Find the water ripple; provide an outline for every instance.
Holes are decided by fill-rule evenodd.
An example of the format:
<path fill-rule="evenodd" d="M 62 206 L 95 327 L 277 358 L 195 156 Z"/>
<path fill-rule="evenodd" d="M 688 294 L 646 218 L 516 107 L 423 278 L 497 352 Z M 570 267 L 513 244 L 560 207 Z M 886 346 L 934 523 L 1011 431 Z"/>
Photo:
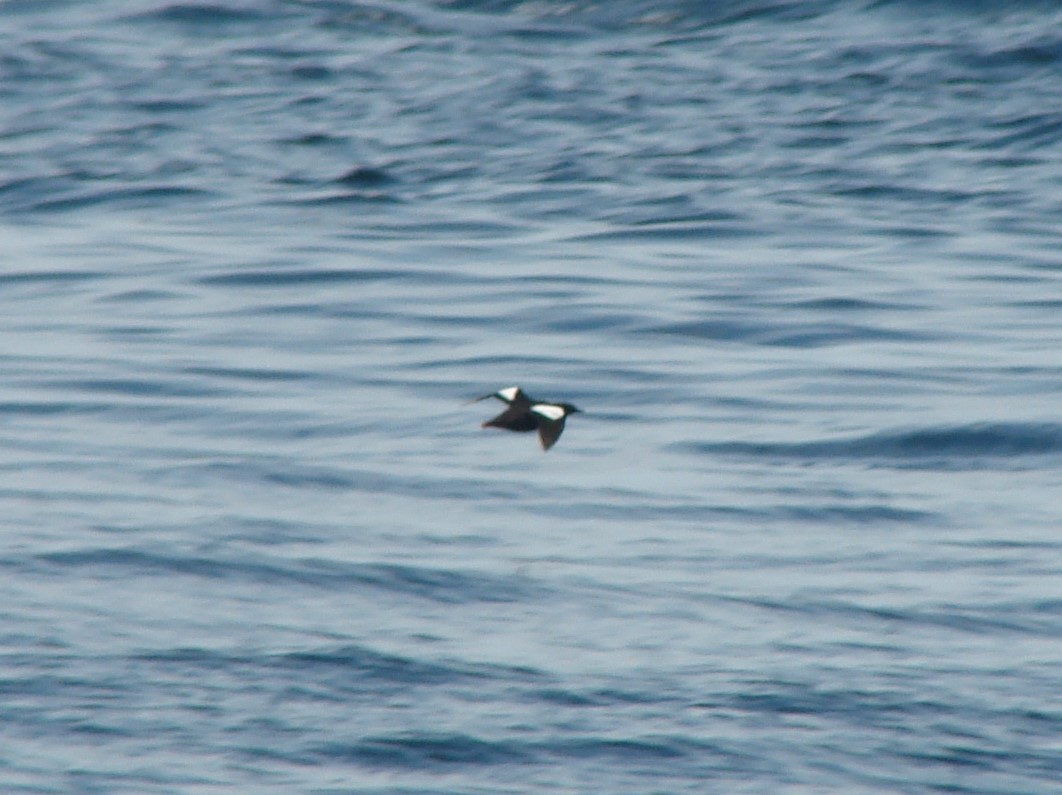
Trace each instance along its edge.
<path fill-rule="evenodd" d="M 1062 453 L 1062 425 L 1047 423 L 977 423 L 963 426 L 927 428 L 908 431 L 886 432 L 848 438 L 803 442 L 748 442 L 682 443 L 674 445 L 674 449 L 704 454 L 717 454 L 767 458 L 797 459 L 810 461 L 857 460 L 884 465 L 934 469 L 974 469 L 999 465 L 1002 460 L 1018 464 L 1029 463 L 1025 459 L 1057 456 Z"/>
<path fill-rule="evenodd" d="M 109 548 L 45 553 L 33 559 L 47 570 L 79 571 L 82 575 L 108 580 L 129 576 L 183 576 L 213 580 L 239 579 L 254 582 L 281 584 L 288 583 L 328 590 L 336 588 L 369 589 L 418 597 L 441 603 L 459 604 L 471 602 L 504 602 L 519 601 L 535 594 L 537 589 L 531 580 L 452 570 L 384 563 L 344 564 L 330 561 L 310 560 L 277 562 L 217 559 L 205 557 L 158 554 L 130 548 L 118 549 Z M 4 565 L 15 566 L 16 562 L 10 561 Z"/>

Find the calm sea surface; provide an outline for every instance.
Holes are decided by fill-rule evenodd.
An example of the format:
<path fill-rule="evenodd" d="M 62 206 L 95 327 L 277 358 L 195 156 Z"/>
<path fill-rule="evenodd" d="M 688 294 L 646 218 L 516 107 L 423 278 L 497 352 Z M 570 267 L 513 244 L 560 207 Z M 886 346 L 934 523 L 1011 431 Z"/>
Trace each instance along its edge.
<path fill-rule="evenodd" d="M 0 792 L 7 793 L 293 793 L 399 795 L 761 793 L 1062 793 L 1062 7 L 1058 2 L 763 0 L 573 2 L 280 0 L 0 1 Z M 547 455 L 532 436 L 479 428 L 502 404 L 466 400 L 511 385 L 583 408 Z"/>

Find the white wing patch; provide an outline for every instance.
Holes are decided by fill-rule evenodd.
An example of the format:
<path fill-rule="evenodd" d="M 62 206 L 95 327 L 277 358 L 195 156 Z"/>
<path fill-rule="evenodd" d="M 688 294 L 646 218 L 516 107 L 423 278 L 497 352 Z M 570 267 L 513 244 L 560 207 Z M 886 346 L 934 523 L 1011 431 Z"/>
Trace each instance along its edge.
<path fill-rule="evenodd" d="M 516 397 L 520 391 L 520 386 L 512 386 L 498 391 L 496 394 L 508 402 L 512 402 Z"/>
<path fill-rule="evenodd" d="M 562 419 L 566 416 L 564 408 L 556 405 L 544 403 L 532 405 L 530 410 L 535 413 L 549 420 L 554 421 Z"/>

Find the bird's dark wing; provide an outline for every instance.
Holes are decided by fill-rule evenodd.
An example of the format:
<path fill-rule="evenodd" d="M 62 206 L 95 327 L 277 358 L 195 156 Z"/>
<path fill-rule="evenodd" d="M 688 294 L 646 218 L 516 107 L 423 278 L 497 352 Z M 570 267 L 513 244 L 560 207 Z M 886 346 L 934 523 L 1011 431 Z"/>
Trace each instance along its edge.
<path fill-rule="evenodd" d="M 540 442 L 544 450 L 548 450 L 559 438 L 564 429 L 566 414 L 565 408 L 560 405 L 545 403 L 532 404 L 529 412 L 537 418 Z"/>
<path fill-rule="evenodd" d="M 538 422 L 538 429 L 540 442 L 544 451 L 550 449 L 556 442 L 564 430 L 565 422 L 563 415 L 560 419 L 552 420 L 544 418 L 540 418 Z"/>
<path fill-rule="evenodd" d="M 496 427 L 516 431 L 530 431 L 539 426 L 540 418 L 531 413 L 527 405 L 521 405 L 514 401 L 506 410 L 492 419 L 483 423 L 481 427 Z"/>

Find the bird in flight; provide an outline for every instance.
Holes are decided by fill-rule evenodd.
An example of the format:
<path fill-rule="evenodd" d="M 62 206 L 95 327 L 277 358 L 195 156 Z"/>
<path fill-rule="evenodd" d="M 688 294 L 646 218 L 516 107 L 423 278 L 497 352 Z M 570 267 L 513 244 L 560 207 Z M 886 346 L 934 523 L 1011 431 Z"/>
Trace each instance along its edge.
<path fill-rule="evenodd" d="M 500 414 L 483 423 L 482 427 L 495 427 L 520 432 L 538 431 L 540 443 L 544 451 L 548 450 L 556 443 L 564 429 L 566 417 L 582 411 L 571 404 L 535 400 L 529 396 L 518 386 L 511 386 L 475 399 L 470 402 L 477 402 L 493 397 L 507 404 L 507 408 Z"/>

